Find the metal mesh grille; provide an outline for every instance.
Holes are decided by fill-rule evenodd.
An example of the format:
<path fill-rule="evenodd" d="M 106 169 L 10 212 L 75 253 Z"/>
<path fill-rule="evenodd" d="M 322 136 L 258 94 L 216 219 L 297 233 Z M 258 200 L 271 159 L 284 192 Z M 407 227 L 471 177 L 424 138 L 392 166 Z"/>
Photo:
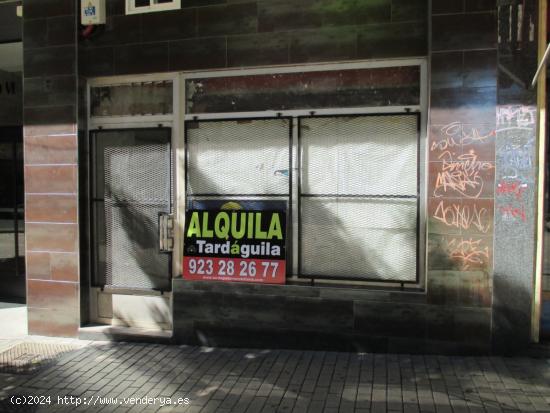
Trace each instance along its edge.
<path fill-rule="evenodd" d="M 301 275 L 324 276 L 347 279 L 414 282 L 416 278 L 418 200 L 417 156 L 418 148 L 417 118 L 413 116 L 362 116 L 354 117 L 309 118 L 301 120 L 302 171 L 300 228 L 301 262 Z"/>
<path fill-rule="evenodd" d="M 147 143 L 147 135 L 134 139 L 126 135 L 127 131 L 121 133 L 120 140 L 113 139 L 112 133 L 97 139 L 97 150 L 102 161 L 98 172 L 104 171 L 97 178 L 96 187 L 102 191 L 103 199 L 102 205 L 104 214 L 96 214 L 96 217 L 104 217 L 104 261 L 98 264 L 100 284 L 114 287 L 148 289 L 169 289 L 170 256 L 159 252 L 158 247 L 158 212 L 171 212 L 171 162 L 170 131 L 163 131 L 164 138 L 158 136 L 159 131 L 151 132 L 151 138 Z"/>
<path fill-rule="evenodd" d="M 303 153 L 302 172 L 302 194 L 365 195 L 417 195 L 417 131 L 416 116 L 370 116 L 368 117 L 348 117 L 303 119 L 301 124 Z"/>
<path fill-rule="evenodd" d="M 109 146 L 104 149 L 105 169 L 105 198 L 120 202 L 156 203 L 169 204 L 170 200 L 170 144 L 141 144 L 136 146 L 113 147 Z"/>
<path fill-rule="evenodd" d="M 274 195 L 289 194 L 289 133 L 290 121 L 286 119 L 270 119 L 268 120 L 233 121 L 199 122 L 187 130 L 188 166 L 188 194 L 196 196 L 201 195 Z"/>

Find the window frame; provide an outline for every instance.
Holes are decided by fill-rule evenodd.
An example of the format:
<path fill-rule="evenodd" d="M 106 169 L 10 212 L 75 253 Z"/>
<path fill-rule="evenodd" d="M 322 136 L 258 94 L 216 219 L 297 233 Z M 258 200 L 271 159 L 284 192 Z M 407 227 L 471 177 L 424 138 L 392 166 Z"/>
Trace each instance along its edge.
<path fill-rule="evenodd" d="M 164 11 L 181 9 L 181 0 L 172 0 L 171 3 L 167 3 L 155 4 L 154 1 L 156 0 L 149 0 L 149 6 L 135 6 L 136 0 L 126 0 L 125 3 L 126 15 L 134 14 L 138 14 L 154 12 L 159 12 Z"/>
<path fill-rule="evenodd" d="M 343 283 L 375 284 L 409 286 L 419 284 L 420 280 L 421 256 L 420 257 L 421 246 L 420 242 L 421 238 L 422 206 L 421 192 L 422 178 L 421 167 L 422 163 L 421 148 L 422 144 L 421 139 L 421 112 L 402 112 L 400 113 L 369 113 L 349 115 L 345 114 L 329 115 L 321 115 L 299 116 L 295 120 L 298 124 L 297 148 L 300 155 L 298 158 L 297 171 L 298 179 L 296 183 L 298 187 L 297 208 L 298 225 L 297 232 L 298 237 L 295 242 L 298 244 L 298 252 L 295 258 L 298 262 L 298 269 L 295 275 L 297 279 L 311 280 L 311 282 L 333 281 Z M 303 142 L 302 121 L 308 119 L 370 117 L 381 117 L 384 116 L 407 116 L 412 118 L 416 118 L 417 129 L 416 142 L 416 168 L 417 172 L 416 187 L 416 247 L 415 276 L 414 280 L 401 280 L 393 279 L 385 280 L 371 277 L 371 275 L 366 273 L 360 277 L 313 274 L 305 274 L 302 267 L 303 263 L 303 246 L 302 199 L 307 196 L 303 191 L 303 186 L 302 182 L 304 169 L 303 168 L 304 145 Z M 338 199 L 353 198 L 362 198 L 362 195 L 344 195 Z M 312 195 L 311 198 L 321 198 L 325 195 Z"/>
<path fill-rule="evenodd" d="M 428 193 L 427 189 L 428 161 L 427 127 L 428 123 L 428 67 L 426 58 L 411 58 L 409 59 L 393 59 L 321 64 L 310 64 L 286 66 L 236 69 L 227 69 L 212 71 L 197 71 L 183 72 L 181 76 L 181 101 L 185 103 L 187 80 L 207 78 L 289 73 L 378 68 L 406 66 L 418 66 L 420 70 L 420 100 L 418 105 L 398 106 L 373 106 L 342 108 L 275 110 L 251 112 L 193 113 L 187 114 L 185 105 L 180 106 L 180 116 L 183 122 L 187 121 L 247 119 L 254 118 L 292 117 L 294 120 L 292 125 L 293 145 L 293 168 L 298 165 L 300 155 L 298 152 L 299 118 L 315 116 L 350 116 L 357 115 L 406 114 L 417 113 L 419 117 L 419 156 L 418 161 L 419 201 L 417 251 L 417 283 L 364 280 L 349 280 L 325 278 L 306 278 L 300 275 L 298 266 L 299 256 L 298 250 L 299 242 L 298 232 L 299 224 L 299 212 L 295 201 L 293 205 L 291 227 L 292 249 L 287 252 L 287 258 L 292 260 L 293 271 L 287 275 L 287 283 L 302 285 L 321 286 L 342 286 L 357 288 L 371 288 L 396 289 L 414 291 L 426 291 L 427 279 L 427 215 Z M 292 198 L 297 201 L 299 197 L 297 181 L 292 186 Z M 185 208 L 180 204 L 177 211 L 180 222 L 184 222 Z M 176 261 L 182 261 L 183 251 L 174 251 L 180 255 Z M 298 179 L 300 171 L 294 171 L 294 180 Z M 182 275 L 180 267 L 178 274 Z M 183 153 L 187 152 L 184 146 Z M 182 239 L 179 245 L 183 245 Z"/>

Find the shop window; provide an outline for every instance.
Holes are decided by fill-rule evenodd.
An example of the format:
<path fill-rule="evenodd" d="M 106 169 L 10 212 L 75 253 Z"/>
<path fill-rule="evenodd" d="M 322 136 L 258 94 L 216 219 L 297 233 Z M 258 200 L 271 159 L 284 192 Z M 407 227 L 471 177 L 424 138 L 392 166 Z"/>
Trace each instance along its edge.
<path fill-rule="evenodd" d="M 299 226 L 300 264 L 299 276 L 311 278 L 325 278 L 347 280 L 391 281 L 412 283 L 417 282 L 418 190 L 418 115 L 365 115 L 361 116 L 316 117 L 300 119 L 300 143 L 302 156 L 301 173 Z"/>
<path fill-rule="evenodd" d="M 293 274 L 293 263 L 298 262 L 297 277 L 318 280 L 330 279 L 348 282 L 384 282 L 416 284 L 419 280 L 417 267 L 419 227 L 419 115 L 411 114 L 397 114 L 253 119 L 188 121 L 186 125 L 187 171 L 187 209 L 215 209 L 231 203 L 245 209 L 285 209 L 287 214 L 287 234 L 294 234 L 297 227 L 297 239 L 290 235 L 287 240 L 287 275 Z M 298 158 L 291 157 L 293 151 L 292 125 L 298 121 Z"/>
<path fill-rule="evenodd" d="M 90 89 L 91 111 L 91 117 L 109 117 L 132 116 L 163 115 L 173 114 L 173 83 L 170 81 L 159 81 L 155 82 L 145 82 L 93 87 Z"/>
<path fill-rule="evenodd" d="M 421 64 L 394 66 L 351 68 L 330 68 L 320 70 L 273 73 L 267 71 L 247 74 L 192 76 L 185 79 L 187 209 L 215 209 L 231 203 L 246 209 L 274 209 L 273 202 L 281 202 L 287 213 L 287 280 L 297 282 L 308 280 L 312 283 L 390 284 L 416 286 L 421 284 L 424 215 L 422 197 L 423 177 L 422 109 L 425 105 L 422 92 L 423 69 Z"/>
<path fill-rule="evenodd" d="M 181 5 L 181 0 L 126 0 L 126 14 L 149 13 L 147 12 L 164 11 L 169 10 L 180 9 Z"/>

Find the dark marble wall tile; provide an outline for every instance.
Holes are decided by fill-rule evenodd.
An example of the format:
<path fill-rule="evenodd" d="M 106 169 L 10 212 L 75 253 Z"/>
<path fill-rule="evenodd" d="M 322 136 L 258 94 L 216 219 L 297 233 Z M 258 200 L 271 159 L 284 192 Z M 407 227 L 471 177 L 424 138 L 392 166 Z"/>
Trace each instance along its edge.
<path fill-rule="evenodd" d="M 64 76 L 38 77 L 25 79 L 24 98 L 25 106 L 42 106 L 53 105 L 57 106 L 66 105 L 73 105 L 76 100 L 76 79 L 74 75 L 68 75 Z"/>
<path fill-rule="evenodd" d="M 348 2 L 322 2 L 318 1 L 313 3 L 311 9 L 322 16 L 322 20 L 323 26 L 332 25 L 340 26 L 347 25 L 360 25 L 378 23 L 389 23 L 392 19 L 392 0 L 376 0 L 378 1 Z"/>
<path fill-rule="evenodd" d="M 23 23 L 24 30 L 23 33 L 23 45 L 25 49 L 29 48 L 44 47 L 47 42 L 47 34 L 48 18 L 40 18 L 29 20 L 25 19 Z"/>
<path fill-rule="evenodd" d="M 454 328 L 454 332 L 453 336 L 456 341 L 465 341 L 471 344 L 475 344 L 481 348 L 486 348 L 490 347 L 491 339 L 491 333 L 492 313 L 491 309 L 461 308 L 460 311 L 455 311 L 453 320 Z"/>
<path fill-rule="evenodd" d="M 325 331 L 329 332 L 350 331 L 353 327 L 353 303 L 339 300 L 324 300 L 315 298 L 255 295 L 238 295 L 185 291 L 175 296 L 174 313 L 197 322 L 220 326 L 250 329 L 260 331 L 274 329 L 286 329 L 300 331 Z"/>
<path fill-rule="evenodd" d="M 47 19 L 47 46 L 75 45 L 77 35 L 76 30 L 76 17 L 72 15 L 67 16 L 55 17 Z"/>
<path fill-rule="evenodd" d="M 114 75 L 115 71 L 114 66 L 114 47 L 87 48 L 79 47 L 79 74 L 86 77 L 109 76 Z"/>
<path fill-rule="evenodd" d="M 253 33 L 257 32 L 258 24 L 258 12 L 256 2 L 250 2 L 207 7 L 198 9 L 198 35 L 202 37 L 224 35 Z"/>
<path fill-rule="evenodd" d="M 157 29 L 153 30 L 150 26 L 142 25 L 142 15 L 124 15 L 122 16 L 109 16 L 105 25 L 96 26 L 90 37 L 81 41 L 82 46 L 87 47 L 97 47 L 109 45 L 120 45 L 140 42 L 142 34 L 142 27 L 147 36 L 154 37 Z"/>
<path fill-rule="evenodd" d="M 197 33 L 197 9 L 183 9 L 181 10 L 176 10 L 159 13 L 150 13 L 142 15 L 142 41 L 156 41 L 175 40 L 194 37 Z"/>
<path fill-rule="evenodd" d="M 182 8 L 201 7 L 203 6 L 220 5 L 234 2 L 231 0 L 187 0 L 189 1 L 182 2 Z"/>
<path fill-rule="evenodd" d="M 77 2 L 73 0 L 24 0 L 24 19 L 30 19 L 48 17 L 64 16 L 68 15 L 75 16 Z"/>
<path fill-rule="evenodd" d="M 74 16 L 59 16 L 61 17 L 42 18 L 29 20 L 25 19 L 24 22 L 23 47 L 26 49 L 49 46 L 61 46 L 74 44 L 76 40 L 76 21 Z"/>
<path fill-rule="evenodd" d="M 431 60 L 431 89 L 437 89 L 462 88 L 464 85 L 464 66 L 464 52 L 460 51 L 454 52 L 447 52 L 433 53 Z"/>
<path fill-rule="evenodd" d="M 431 304 L 444 306 L 447 305 L 458 305 L 458 279 L 463 274 L 459 271 L 443 270 L 429 270 L 427 279 L 428 301 Z M 448 262 L 449 259 L 447 254 L 441 253 L 440 261 Z M 432 252 L 429 256 L 431 260 L 437 259 L 437 253 L 435 258 Z M 441 266 L 443 267 L 450 268 L 449 263 Z"/>
<path fill-rule="evenodd" d="M 125 15 L 126 11 L 125 6 L 126 0 L 108 0 L 106 1 L 107 11 L 107 16 L 121 15 Z"/>
<path fill-rule="evenodd" d="M 465 12 L 469 12 L 492 11 L 496 9 L 497 0 L 464 0 L 465 6 Z"/>
<path fill-rule="evenodd" d="M 427 21 L 428 17 L 428 2 L 425 0 L 392 0 L 391 19 L 393 22 L 408 21 Z"/>
<path fill-rule="evenodd" d="M 289 58 L 290 36 L 286 33 L 260 33 L 256 34 L 237 36 L 230 36 L 227 40 L 227 63 L 229 67 L 282 64 L 289 63 Z"/>
<path fill-rule="evenodd" d="M 288 0 L 229 2 L 222 0 L 210 0 L 185 2 L 180 10 L 129 16 L 124 15 L 123 4 L 118 0 L 113 0 L 109 5 L 108 23 L 86 40 L 81 40 L 80 60 L 80 73 L 86 76 L 95 76 L 130 73 L 142 73 L 166 70 L 187 70 L 229 67 L 255 66 L 279 64 L 393 57 L 423 56 L 427 54 L 427 4 L 421 0 L 406 2 L 402 0 L 381 0 L 374 2 L 330 2 L 315 0 L 306 0 L 298 2 Z M 110 56 L 111 50 L 104 48 L 98 57 L 90 50 L 99 47 L 143 44 L 146 49 L 149 44 L 163 41 L 170 42 L 170 61 L 168 69 L 164 69 L 162 64 L 137 65 L 133 63 L 127 67 L 120 67 L 121 60 L 126 60 L 127 54 L 122 58 Z M 116 68 L 110 67 L 114 59 L 118 62 Z M 120 54 L 119 48 L 115 48 L 115 55 Z"/>
<path fill-rule="evenodd" d="M 184 70 L 199 69 L 218 68 L 226 66 L 226 49 L 227 45 L 226 38 L 222 37 L 217 37 L 213 38 L 208 38 L 192 40 L 186 40 L 170 42 L 170 47 L 169 66 L 170 70 Z"/>
<path fill-rule="evenodd" d="M 493 88 L 497 86 L 497 54 L 496 50 L 489 50 L 485 51 L 468 51 L 464 52 L 464 87 L 491 87 Z"/>
<path fill-rule="evenodd" d="M 114 52 L 114 70 L 115 74 L 123 74 L 150 73 L 167 71 L 169 67 L 168 60 L 168 42 L 158 43 L 139 44 L 115 47 Z"/>
<path fill-rule="evenodd" d="M 455 342 L 454 338 L 455 322 L 454 324 L 455 313 L 460 310 L 450 304 L 446 306 L 427 306 L 426 311 L 424 315 L 425 321 L 426 338 L 432 340 L 437 340 L 451 342 Z"/>
<path fill-rule="evenodd" d="M 357 332 L 377 336 L 423 338 L 425 335 L 425 306 L 411 304 L 390 302 L 389 303 L 379 302 L 355 302 L 354 309 L 355 328 Z"/>
<path fill-rule="evenodd" d="M 425 24 L 421 22 L 413 23 L 399 23 L 383 25 L 370 25 L 358 28 L 357 58 L 384 58 L 399 57 L 422 56 L 427 54 L 427 28 Z"/>
<path fill-rule="evenodd" d="M 457 14 L 447 15 L 436 15 L 432 17 L 432 45 L 433 51 L 445 51 L 465 49 L 472 49 L 495 48 L 497 43 L 496 30 L 496 14 L 491 11 L 486 13 Z"/>
<path fill-rule="evenodd" d="M 432 14 L 436 15 L 437 14 L 461 13 L 464 9 L 464 0 L 432 0 Z"/>
<path fill-rule="evenodd" d="M 51 76 L 56 75 L 68 75 L 76 73 L 76 51 L 74 46 L 62 46 L 58 47 L 28 49 L 24 51 L 24 73 L 25 77 Z"/>
<path fill-rule="evenodd" d="M 428 281 L 428 303 L 443 306 L 453 305 L 463 307 L 479 307 L 490 308 L 492 303 L 491 297 L 492 289 L 492 281 L 488 271 L 436 270 L 430 270 Z"/>
<path fill-rule="evenodd" d="M 360 297 L 360 291 L 355 290 L 353 296 L 345 295 L 331 299 L 324 299 L 302 296 L 303 291 L 311 292 L 327 290 L 320 287 L 272 286 L 263 285 L 247 286 L 223 283 L 190 283 L 177 278 L 174 282 L 174 334 L 176 342 L 220 346 L 248 346 L 278 348 L 321 348 L 325 350 L 382 351 L 397 351 L 409 354 L 426 352 L 454 354 L 471 351 L 487 353 L 489 348 L 490 323 L 490 309 L 419 304 L 396 301 L 378 301 L 374 298 Z M 469 327 L 476 337 L 472 338 L 467 333 Z M 352 291 L 344 288 L 343 293 Z"/>
<path fill-rule="evenodd" d="M 299 3 L 293 0 L 258 0 L 258 30 L 261 32 L 269 32 L 312 28 L 321 27 L 323 23 L 323 12 L 318 8 L 314 7 L 316 2 L 311 0 L 307 0 Z"/>
<path fill-rule="evenodd" d="M 464 123 L 478 123 L 482 124 L 489 123 L 495 119 L 496 113 L 496 88 L 486 87 L 488 88 L 456 88 L 433 90 L 431 97 L 431 124 L 446 124 L 458 121 Z"/>
<path fill-rule="evenodd" d="M 357 48 L 357 33 L 355 27 L 341 27 L 341 28 L 317 30 L 309 32 L 296 32 L 291 34 L 290 49 L 290 59 L 291 63 L 317 62 L 319 61 L 350 60 L 356 58 Z"/>
<path fill-rule="evenodd" d="M 173 284 L 173 292 L 182 292 L 193 291 L 240 295 L 243 294 L 266 295 L 285 295 L 295 297 L 302 297 L 317 298 L 321 297 L 321 288 L 312 288 L 308 286 L 286 285 L 276 285 L 245 283 L 230 283 L 220 282 L 198 281 L 189 283 L 177 278 Z"/>
<path fill-rule="evenodd" d="M 25 107 L 23 111 L 23 117 L 25 125 L 42 125 L 54 122 L 63 123 L 69 123 L 74 122 L 77 108 L 73 105 L 62 105 L 60 106 L 49 106 Z"/>

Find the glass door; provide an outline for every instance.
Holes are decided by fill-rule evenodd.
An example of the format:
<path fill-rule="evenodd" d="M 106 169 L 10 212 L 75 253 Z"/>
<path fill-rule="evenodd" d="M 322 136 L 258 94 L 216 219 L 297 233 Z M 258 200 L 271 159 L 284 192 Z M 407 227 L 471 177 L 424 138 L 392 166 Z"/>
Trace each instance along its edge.
<path fill-rule="evenodd" d="M 171 129 L 167 128 L 100 130 L 91 132 L 92 158 L 92 230 L 94 259 L 93 278 L 93 286 L 128 289 L 171 291 L 171 254 L 166 254 L 159 251 L 159 213 L 172 213 L 172 202 Z"/>

